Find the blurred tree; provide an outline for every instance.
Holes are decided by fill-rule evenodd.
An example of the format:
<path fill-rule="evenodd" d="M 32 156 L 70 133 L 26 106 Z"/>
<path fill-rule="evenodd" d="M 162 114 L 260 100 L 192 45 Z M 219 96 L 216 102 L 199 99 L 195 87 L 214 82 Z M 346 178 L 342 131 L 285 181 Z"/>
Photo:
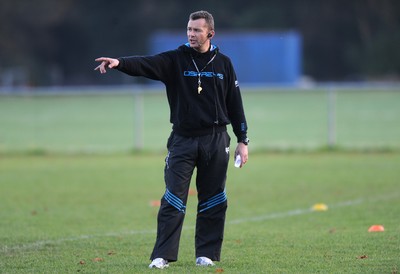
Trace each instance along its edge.
<path fill-rule="evenodd" d="M 384 0 L 380 1 L 374 0 L 370 0 L 365 3 L 357 2 L 355 7 L 358 31 L 361 42 L 359 54 L 352 57 L 354 63 L 359 64 L 356 68 L 359 72 L 373 78 L 382 75 L 398 77 L 400 72 L 400 54 L 398 47 L 400 44 L 400 2 L 396 1 Z"/>
<path fill-rule="evenodd" d="M 400 42 L 400 1 L 394 0 L 284 0 L 280 1 L 248 0 L 217 1 L 213 0 L 194 1 L 174 0 L 167 1 L 151 0 L 121 0 L 117 1 L 95 0 L 60 0 L 56 1 L 46 0 L 0 0 L 0 86 L 9 71 L 25 71 L 30 85 L 65 85 L 115 83 L 130 83 L 138 79 L 118 74 L 112 77 L 102 77 L 91 70 L 95 65 L 94 58 L 104 55 L 111 56 L 119 56 L 125 54 L 146 54 L 148 37 L 157 29 L 181 29 L 184 34 L 189 13 L 195 10 L 206 9 L 215 15 L 217 31 L 253 30 L 276 31 L 295 29 L 303 35 L 304 73 L 322 81 L 376 79 L 388 76 L 400 77 L 400 54 L 396 47 Z"/>
<path fill-rule="evenodd" d="M 49 64 L 49 59 L 51 59 L 58 45 L 58 41 L 51 34 L 51 29 L 53 25 L 62 24 L 65 20 L 66 13 L 71 6 L 72 1 L 64 0 L 55 2 L 50 0 L 33 1 L 23 0 L 19 1 L 5 0 L 0 1 L 0 52 L 1 68 L 24 68 L 24 71 L 29 72 L 28 78 L 33 81 L 37 79 L 37 84 L 42 84 L 41 79 L 45 79 L 39 74 L 46 72 L 38 68 Z"/>

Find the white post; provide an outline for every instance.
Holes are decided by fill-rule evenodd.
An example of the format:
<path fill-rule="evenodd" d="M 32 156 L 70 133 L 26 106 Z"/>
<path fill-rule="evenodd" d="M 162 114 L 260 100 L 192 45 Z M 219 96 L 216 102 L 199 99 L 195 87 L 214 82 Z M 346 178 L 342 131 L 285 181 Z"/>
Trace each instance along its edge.
<path fill-rule="evenodd" d="M 135 93 L 134 98 L 135 102 L 134 115 L 134 133 L 133 131 L 134 137 L 134 149 L 137 150 L 142 150 L 144 146 L 144 142 L 143 138 L 144 132 L 144 109 L 143 96 L 142 91 L 139 91 Z"/>
<path fill-rule="evenodd" d="M 330 148 L 334 148 L 336 144 L 336 93 L 333 87 L 329 87 L 328 90 L 327 94 L 328 100 L 327 120 L 328 124 L 328 147 Z"/>

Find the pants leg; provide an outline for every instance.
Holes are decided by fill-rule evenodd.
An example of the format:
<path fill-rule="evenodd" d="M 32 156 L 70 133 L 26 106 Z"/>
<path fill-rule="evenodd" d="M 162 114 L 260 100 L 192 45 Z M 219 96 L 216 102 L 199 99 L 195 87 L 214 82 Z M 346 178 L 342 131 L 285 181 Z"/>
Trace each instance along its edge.
<path fill-rule="evenodd" d="M 227 200 L 225 190 L 226 177 L 229 159 L 229 152 L 230 136 L 225 132 L 212 135 L 201 137 L 199 141 L 199 154 L 197 166 L 197 175 L 196 182 L 198 193 L 198 210 L 196 224 L 196 234 L 195 239 L 196 257 L 205 256 L 215 261 L 219 261 L 220 257 L 224 231 L 225 217 L 227 206 Z"/>
<path fill-rule="evenodd" d="M 161 200 L 161 204 L 157 220 L 158 224 L 157 229 L 157 239 L 152 253 L 150 259 L 159 258 L 163 258 L 171 262 L 176 261 L 178 257 L 179 243 L 184 219 L 189 187 L 191 179 L 196 162 L 197 154 L 197 138 L 188 138 L 173 134 L 172 133 L 167 143 L 168 153 L 164 171 L 164 175 L 166 187 L 166 191 Z"/>

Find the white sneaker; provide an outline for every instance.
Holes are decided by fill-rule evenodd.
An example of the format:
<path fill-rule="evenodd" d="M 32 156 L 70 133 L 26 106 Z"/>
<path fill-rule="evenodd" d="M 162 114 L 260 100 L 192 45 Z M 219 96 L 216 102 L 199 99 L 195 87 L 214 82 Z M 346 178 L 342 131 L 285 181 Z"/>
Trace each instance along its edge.
<path fill-rule="evenodd" d="M 206 257 L 198 257 L 196 260 L 196 265 L 199 266 L 213 266 L 215 265 L 212 260 Z"/>
<path fill-rule="evenodd" d="M 168 261 L 163 259 L 164 258 L 155 258 L 151 263 L 149 266 L 149 268 L 154 268 L 163 269 L 168 267 L 169 266 Z"/>

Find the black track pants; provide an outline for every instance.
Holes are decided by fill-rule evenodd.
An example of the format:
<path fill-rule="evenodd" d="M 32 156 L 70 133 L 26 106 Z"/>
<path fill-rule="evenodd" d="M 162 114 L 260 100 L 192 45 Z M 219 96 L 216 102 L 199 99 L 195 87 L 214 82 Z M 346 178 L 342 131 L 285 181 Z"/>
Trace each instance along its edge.
<path fill-rule="evenodd" d="M 195 239 L 196 257 L 204 256 L 219 262 L 223 237 L 227 200 L 225 190 L 226 175 L 229 159 L 229 150 L 230 138 L 227 132 L 222 132 L 200 137 L 185 137 L 172 133 L 168 140 L 168 153 L 165 166 L 165 177 L 166 191 L 161 200 L 161 205 L 158 215 L 157 239 L 150 259 L 163 258 L 172 262 L 177 260 L 178 256 L 179 242 L 185 214 L 190 182 L 195 166 L 197 170 L 196 184 L 198 195 L 198 206 L 196 224 L 196 234 Z"/>

